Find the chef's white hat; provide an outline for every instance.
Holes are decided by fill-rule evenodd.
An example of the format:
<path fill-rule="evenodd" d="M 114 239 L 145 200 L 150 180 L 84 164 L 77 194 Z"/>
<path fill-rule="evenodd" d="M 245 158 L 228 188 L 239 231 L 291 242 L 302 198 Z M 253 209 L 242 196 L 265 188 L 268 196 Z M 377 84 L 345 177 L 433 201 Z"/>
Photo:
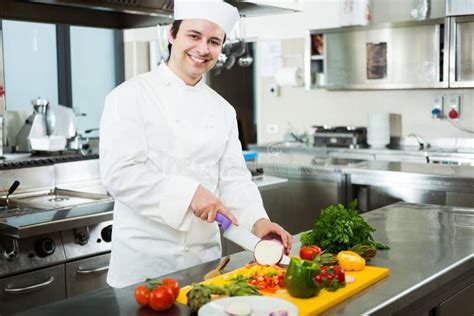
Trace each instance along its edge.
<path fill-rule="evenodd" d="M 233 6 L 221 0 L 206 0 L 202 1 L 194 0 L 174 0 L 174 20 L 193 19 L 205 19 L 215 23 L 221 27 L 225 32 L 228 35 L 240 17 L 237 9 Z"/>

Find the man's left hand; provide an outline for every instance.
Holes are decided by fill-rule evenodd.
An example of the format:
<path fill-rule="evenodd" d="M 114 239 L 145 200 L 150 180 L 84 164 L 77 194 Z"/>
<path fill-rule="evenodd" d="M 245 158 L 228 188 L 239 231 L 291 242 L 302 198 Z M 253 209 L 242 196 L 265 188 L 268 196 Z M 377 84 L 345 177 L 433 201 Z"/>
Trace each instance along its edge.
<path fill-rule="evenodd" d="M 288 255 L 291 249 L 292 241 L 292 236 L 285 230 L 281 226 L 266 219 L 263 218 L 256 221 L 253 227 L 253 232 L 257 237 L 261 238 L 269 236 L 275 236 L 281 239 L 282 242 L 285 249 L 286 254 Z"/>

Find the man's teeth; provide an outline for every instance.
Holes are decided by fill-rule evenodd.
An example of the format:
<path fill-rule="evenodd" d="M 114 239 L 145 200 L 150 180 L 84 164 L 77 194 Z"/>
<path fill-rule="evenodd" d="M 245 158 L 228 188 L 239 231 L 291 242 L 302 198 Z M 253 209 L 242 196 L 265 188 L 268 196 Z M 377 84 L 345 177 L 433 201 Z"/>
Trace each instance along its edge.
<path fill-rule="evenodd" d="M 203 59 L 198 58 L 191 55 L 189 55 L 192 60 L 196 62 L 203 63 L 206 61 Z"/>

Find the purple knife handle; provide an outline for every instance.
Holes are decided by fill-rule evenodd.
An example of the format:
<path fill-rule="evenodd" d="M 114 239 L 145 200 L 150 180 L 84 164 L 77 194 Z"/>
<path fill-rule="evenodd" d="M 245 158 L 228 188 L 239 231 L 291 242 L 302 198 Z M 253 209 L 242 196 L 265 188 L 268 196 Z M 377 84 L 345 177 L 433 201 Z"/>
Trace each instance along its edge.
<path fill-rule="evenodd" d="M 232 223 L 231 220 L 221 213 L 217 213 L 216 216 L 215 220 L 220 224 L 223 230 L 227 230 Z"/>

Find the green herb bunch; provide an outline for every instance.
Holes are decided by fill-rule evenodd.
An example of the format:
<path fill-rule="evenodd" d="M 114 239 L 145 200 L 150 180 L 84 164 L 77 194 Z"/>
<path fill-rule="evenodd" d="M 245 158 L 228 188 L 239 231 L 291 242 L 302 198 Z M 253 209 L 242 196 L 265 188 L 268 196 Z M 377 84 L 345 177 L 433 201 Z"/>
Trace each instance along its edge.
<path fill-rule="evenodd" d="M 378 249 L 389 249 L 389 247 L 373 240 L 372 233 L 376 231 L 361 217 L 357 211 L 357 200 L 353 200 L 347 209 L 341 204 L 334 206 L 330 206 L 322 210 L 321 215 L 314 221 L 312 230 L 301 234 L 301 242 L 303 246 L 312 245 L 317 245 L 328 252 L 333 253 L 337 253 L 343 250 L 347 250 L 357 245 L 366 245 Z"/>

